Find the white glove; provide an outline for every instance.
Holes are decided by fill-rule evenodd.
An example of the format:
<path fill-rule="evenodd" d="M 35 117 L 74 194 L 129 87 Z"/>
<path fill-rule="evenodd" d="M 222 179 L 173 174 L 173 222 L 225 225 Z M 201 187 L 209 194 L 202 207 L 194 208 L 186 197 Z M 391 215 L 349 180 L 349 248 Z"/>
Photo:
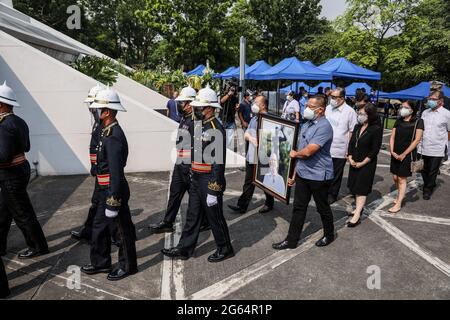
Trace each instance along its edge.
<path fill-rule="evenodd" d="M 118 216 L 118 212 L 120 211 L 114 211 L 107 209 L 105 209 L 105 213 L 106 217 L 111 218 L 115 218 Z"/>
<path fill-rule="evenodd" d="M 215 196 L 208 194 L 207 196 L 206 203 L 207 201 L 207 206 L 210 207 L 211 207 L 218 204 L 218 201 L 217 196 Z"/>

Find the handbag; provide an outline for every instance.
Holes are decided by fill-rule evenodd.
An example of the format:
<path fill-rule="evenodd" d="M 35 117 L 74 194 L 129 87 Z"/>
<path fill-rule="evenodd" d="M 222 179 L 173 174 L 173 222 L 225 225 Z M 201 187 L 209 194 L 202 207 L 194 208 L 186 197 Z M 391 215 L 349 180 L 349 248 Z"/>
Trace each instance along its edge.
<path fill-rule="evenodd" d="M 417 173 L 421 172 L 424 168 L 424 160 L 420 157 L 419 159 L 418 152 L 415 161 L 414 158 L 414 149 L 411 153 L 411 172 L 413 173 Z M 413 134 L 411 144 L 413 143 L 415 139 L 418 122 L 420 120 L 417 120 L 415 125 Z"/>

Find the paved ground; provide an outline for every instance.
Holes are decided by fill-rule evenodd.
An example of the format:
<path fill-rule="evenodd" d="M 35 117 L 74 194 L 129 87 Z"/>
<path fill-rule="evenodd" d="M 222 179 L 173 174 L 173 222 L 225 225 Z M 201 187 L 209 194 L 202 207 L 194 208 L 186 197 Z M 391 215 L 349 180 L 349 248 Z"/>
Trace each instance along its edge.
<path fill-rule="evenodd" d="M 121 282 L 109 283 L 104 275 L 92 276 L 81 275 L 81 288 L 71 290 L 67 286 L 72 273 L 66 271 L 71 266 L 81 266 L 89 261 L 89 246 L 74 242 L 69 236 L 70 231 L 80 226 L 86 217 L 93 180 L 86 176 L 56 177 L 37 178 L 29 187 L 32 200 L 49 241 L 51 254 L 31 261 L 19 261 L 15 254 L 25 246 L 21 233 L 16 226 L 12 227 L 9 239 L 8 255 L 4 258 L 12 291 L 11 299 L 450 299 L 450 214 L 448 196 L 450 192 L 450 170 L 445 166 L 439 178 L 439 187 L 431 201 L 423 202 L 419 189 L 421 181 L 411 179 L 408 192 L 408 201 L 402 213 L 393 217 L 385 210 L 393 201 L 391 177 L 389 173 L 389 156 L 381 153 L 374 191 L 370 198 L 366 218 L 361 226 L 353 230 L 345 228 L 346 212 L 352 208 L 352 199 L 346 195 L 345 180 L 341 199 L 333 208 L 339 237 L 330 247 L 319 249 L 312 244 L 321 236 L 321 223 L 312 203 L 308 216 L 301 246 L 295 250 L 276 252 L 271 249 L 271 244 L 284 238 L 287 232 L 292 208 L 277 202 L 275 211 L 264 215 L 256 212 L 263 202 L 263 194 L 258 191 L 248 214 L 241 216 L 233 215 L 226 207 L 225 211 L 237 257 L 219 264 L 210 264 L 205 260 L 215 249 L 211 233 L 201 234 L 195 257 L 185 262 L 174 261 L 163 258 L 159 249 L 177 242 L 181 225 L 180 221 L 174 235 L 152 235 L 147 226 L 162 219 L 167 198 L 170 173 L 132 174 L 128 176 L 132 190 L 131 207 L 138 234 L 139 273 Z M 240 193 L 244 173 L 239 170 L 227 171 L 228 188 L 224 204 L 235 203 Z M 369 289 L 367 285 L 369 276 L 368 269 L 380 272 L 380 289 Z M 187 203 L 182 206 L 183 220 Z M 118 258 L 114 250 L 113 261 Z"/>

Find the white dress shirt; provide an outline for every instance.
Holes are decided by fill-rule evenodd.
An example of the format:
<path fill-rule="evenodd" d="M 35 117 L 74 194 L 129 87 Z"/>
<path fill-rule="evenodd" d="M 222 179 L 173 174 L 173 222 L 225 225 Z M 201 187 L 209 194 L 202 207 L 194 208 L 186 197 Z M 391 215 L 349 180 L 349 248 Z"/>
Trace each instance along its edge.
<path fill-rule="evenodd" d="M 285 103 L 281 117 L 284 119 L 293 119 L 295 120 L 295 114 L 300 112 L 300 106 L 298 101 L 294 99 L 291 101 L 287 100 Z M 290 114 L 294 114 L 291 118 Z"/>
<path fill-rule="evenodd" d="M 326 109 L 325 115 L 327 119 L 330 123 L 333 129 L 333 140 L 331 148 L 331 154 L 332 158 L 345 159 L 347 154 L 349 142 L 349 135 L 354 129 L 357 123 L 357 113 L 350 107 L 345 103 L 337 108 L 333 108 L 330 104 Z"/>
<path fill-rule="evenodd" d="M 423 138 L 419 146 L 418 150 L 420 154 L 432 157 L 444 157 L 446 148 L 448 145 L 448 133 L 450 130 L 450 112 L 442 106 L 434 111 L 430 109 L 423 111 L 422 116 L 424 123 L 425 129 L 423 134 Z"/>

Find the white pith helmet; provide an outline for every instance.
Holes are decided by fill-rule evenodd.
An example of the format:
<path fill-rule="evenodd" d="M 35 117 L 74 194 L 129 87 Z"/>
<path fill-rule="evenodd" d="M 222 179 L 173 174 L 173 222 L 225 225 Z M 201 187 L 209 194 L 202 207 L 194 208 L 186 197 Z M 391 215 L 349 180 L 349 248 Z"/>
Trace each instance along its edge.
<path fill-rule="evenodd" d="M 17 100 L 16 94 L 14 92 L 8 85 L 7 87 L 6 80 L 3 85 L 0 86 L 0 102 L 1 102 L 14 107 L 18 107 L 20 106 Z"/>
<path fill-rule="evenodd" d="M 84 102 L 86 103 L 90 103 L 94 102 L 96 95 L 101 91 L 105 89 L 98 83 L 97 84 L 97 85 L 89 90 L 88 96 L 85 100 Z"/>
<path fill-rule="evenodd" d="M 93 103 L 91 104 L 89 108 L 94 109 L 100 109 L 107 108 L 107 109 L 119 111 L 126 112 L 126 110 L 123 106 L 121 102 L 118 93 L 113 90 L 108 87 L 108 88 L 101 91 L 97 94 L 95 98 Z"/>
<path fill-rule="evenodd" d="M 209 106 L 220 109 L 222 108 L 218 100 L 218 97 L 215 91 L 211 89 L 209 85 L 207 85 L 206 88 L 200 90 L 196 98 L 191 104 L 191 106 L 196 107 L 207 107 Z"/>
<path fill-rule="evenodd" d="M 197 95 L 197 92 L 190 86 L 189 86 L 182 89 L 179 96 L 174 100 L 176 101 L 194 101 Z"/>

